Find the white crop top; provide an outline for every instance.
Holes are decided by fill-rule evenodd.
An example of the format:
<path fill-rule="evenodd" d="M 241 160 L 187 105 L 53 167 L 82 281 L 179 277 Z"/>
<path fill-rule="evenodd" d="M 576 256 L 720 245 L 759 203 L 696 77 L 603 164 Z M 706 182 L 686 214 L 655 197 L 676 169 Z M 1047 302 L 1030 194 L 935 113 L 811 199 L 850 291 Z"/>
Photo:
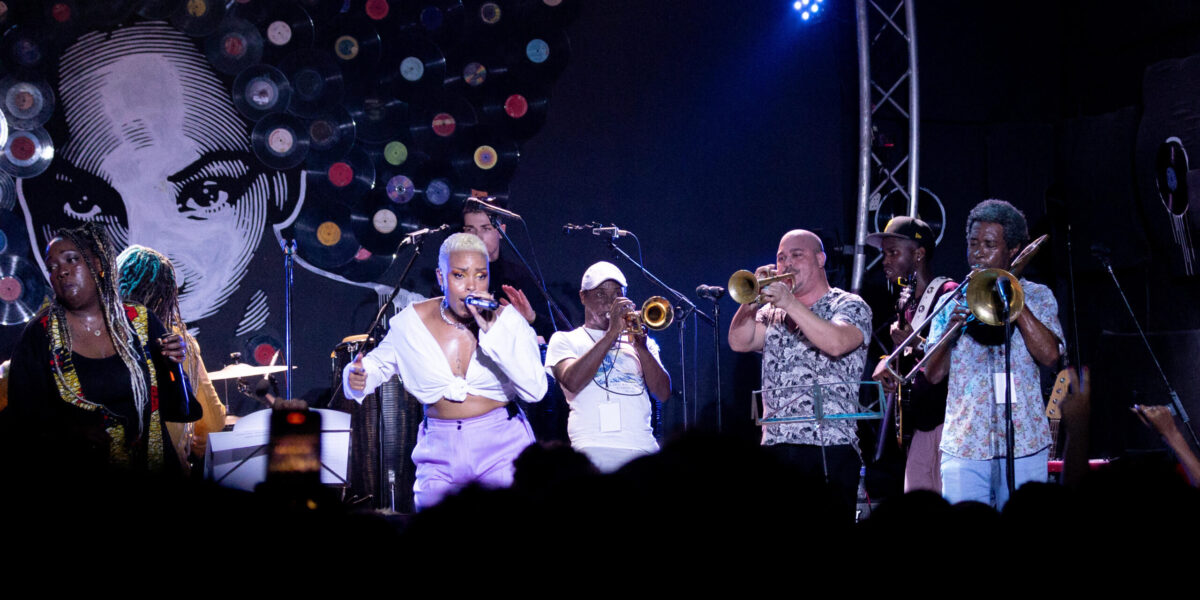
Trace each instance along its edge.
<path fill-rule="evenodd" d="M 454 375 L 440 346 L 411 304 L 389 321 L 389 331 L 380 345 L 362 359 L 367 378 L 365 389 L 357 392 L 349 388 L 348 376 L 352 363 L 343 369 L 343 390 L 346 397 L 361 402 L 364 396 L 395 374 L 399 374 L 405 388 L 423 404 L 433 404 L 444 398 L 461 403 L 469 395 L 477 395 L 504 403 L 517 396 L 528 402 L 539 402 L 547 391 L 548 383 L 542 367 L 535 332 L 521 314 L 511 307 L 503 309 L 487 332 L 480 331 L 476 348 L 473 353 L 464 378 Z"/>

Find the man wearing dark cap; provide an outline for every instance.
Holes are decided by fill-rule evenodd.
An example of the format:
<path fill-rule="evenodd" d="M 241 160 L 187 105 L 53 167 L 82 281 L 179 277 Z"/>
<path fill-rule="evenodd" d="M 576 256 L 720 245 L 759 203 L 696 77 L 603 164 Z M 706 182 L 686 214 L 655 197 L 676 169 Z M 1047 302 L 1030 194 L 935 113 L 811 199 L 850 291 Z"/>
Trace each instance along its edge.
<path fill-rule="evenodd" d="M 881 250 L 884 274 L 888 282 L 898 282 L 902 287 L 896 307 L 896 320 L 890 327 L 890 336 L 895 346 L 902 344 L 912 331 L 912 324 L 925 320 L 942 295 L 953 291 L 958 285 L 948 277 L 931 277 L 931 262 L 936 243 L 936 237 L 931 227 L 920 219 L 903 216 L 890 220 L 884 231 L 867 236 L 867 243 Z M 921 489 L 941 492 L 939 448 L 945 411 L 947 383 L 932 384 L 919 372 L 912 382 L 901 390 L 899 401 L 894 409 L 900 417 L 899 422 L 903 433 L 911 432 L 911 441 L 908 449 L 904 486 L 905 492 Z M 904 350 L 901 372 L 909 370 L 921 357 L 918 338 Z M 873 375 L 893 395 L 897 390 L 897 384 L 880 361 Z"/>

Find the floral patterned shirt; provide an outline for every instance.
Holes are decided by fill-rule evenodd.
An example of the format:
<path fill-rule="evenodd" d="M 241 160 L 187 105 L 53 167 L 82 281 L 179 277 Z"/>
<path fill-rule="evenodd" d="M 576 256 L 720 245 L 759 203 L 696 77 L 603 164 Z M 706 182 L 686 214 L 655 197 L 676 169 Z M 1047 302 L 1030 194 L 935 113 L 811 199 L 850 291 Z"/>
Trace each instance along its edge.
<path fill-rule="evenodd" d="M 1006 423 L 1003 387 L 1005 365 L 1003 344 L 989 346 L 982 344 L 969 335 L 963 334 L 951 350 L 946 414 L 940 451 L 956 457 L 975 460 L 985 460 L 1006 456 Z M 1013 390 L 1014 452 L 1018 458 L 1034 454 L 1049 446 L 1051 442 L 1037 363 L 1027 349 L 1020 331 L 1014 325 L 1012 339 L 1012 384 Z M 1065 352 L 1064 338 L 1055 298 L 1048 287 L 1022 279 L 1025 306 L 1059 341 L 1059 353 Z M 930 346 L 946 332 L 952 310 L 945 310 L 936 315 L 925 345 Z"/>
<path fill-rule="evenodd" d="M 815 387 L 783 388 L 822 384 L 824 414 L 858 412 L 859 382 L 863 377 L 872 316 L 870 308 L 859 296 L 837 288 L 831 288 L 810 308 L 818 317 L 834 323 L 853 325 L 863 333 L 863 344 L 838 358 L 819 351 L 792 323 L 786 321 L 786 312 L 769 304 L 764 306 L 756 313 L 756 321 L 767 325 L 762 360 L 762 385 L 765 417 L 813 417 Z M 819 425 L 815 422 L 769 424 L 763 426 L 762 444 L 854 445 L 857 449 L 856 421 L 833 419 Z"/>

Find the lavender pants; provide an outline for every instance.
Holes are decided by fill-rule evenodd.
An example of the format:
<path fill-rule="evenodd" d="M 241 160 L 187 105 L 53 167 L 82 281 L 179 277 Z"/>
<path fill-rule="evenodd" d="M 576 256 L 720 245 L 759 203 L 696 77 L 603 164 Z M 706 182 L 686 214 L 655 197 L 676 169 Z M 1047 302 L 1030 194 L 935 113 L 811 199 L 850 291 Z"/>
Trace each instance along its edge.
<path fill-rule="evenodd" d="M 522 413 L 510 418 L 506 408 L 501 407 L 479 416 L 460 420 L 425 419 L 419 430 L 412 458 L 415 468 L 414 501 L 418 510 L 425 509 L 438 503 L 442 497 L 471 483 L 478 483 L 488 487 L 508 487 L 513 481 L 513 461 L 522 450 L 535 441 L 532 430 Z"/>

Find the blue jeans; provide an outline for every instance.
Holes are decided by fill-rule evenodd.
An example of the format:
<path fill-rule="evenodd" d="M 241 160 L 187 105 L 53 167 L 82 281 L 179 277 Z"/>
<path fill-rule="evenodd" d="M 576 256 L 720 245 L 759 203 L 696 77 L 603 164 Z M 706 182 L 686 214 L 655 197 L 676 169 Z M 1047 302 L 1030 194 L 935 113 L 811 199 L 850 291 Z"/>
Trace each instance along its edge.
<path fill-rule="evenodd" d="M 1006 480 L 1005 458 L 1001 457 L 988 460 L 975 460 L 960 458 L 943 453 L 941 460 L 942 494 L 952 505 L 964 501 L 975 501 L 991 505 L 1000 511 L 1008 499 L 1008 492 Z M 1029 481 L 1046 482 L 1048 478 L 1047 465 L 1049 448 L 1029 456 L 1016 458 L 1014 462 L 1015 481 L 1017 488 Z"/>

